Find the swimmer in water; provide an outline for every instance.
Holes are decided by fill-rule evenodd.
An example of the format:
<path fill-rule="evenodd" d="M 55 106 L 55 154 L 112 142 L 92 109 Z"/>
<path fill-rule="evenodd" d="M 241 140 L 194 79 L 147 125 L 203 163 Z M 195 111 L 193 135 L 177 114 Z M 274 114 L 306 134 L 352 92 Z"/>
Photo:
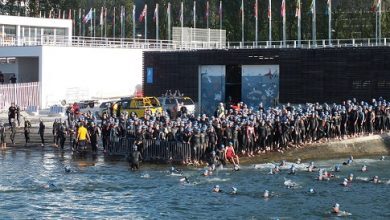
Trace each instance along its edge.
<path fill-rule="evenodd" d="M 275 165 L 274 170 L 273 169 L 274 173 L 279 173 L 280 171 L 279 166 L 277 165 Z"/>
<path fill-rule="evenodd" d="M 203 173 L 202 172 L 202 176 L 208 176 L 212 175 L 212 172 L 206 169 L 205 169 Z"/>
<path fill-rule="evenodd" d="M 71 168 L 68 166 L 65 167 L 65 172 L 68 173 L 72 172 L 71 171 Z"/>
<path fill-rule="evenodd" d="M 233 195 L 237 194 L 237 188 L 236 187 L 232 187 L 232 190 L 230 194 L 234 194 Z"/>
<path fill-rule="evenodd" d="M 385 156 L 381 156 L 381 159 L 379 160 L 384 161 L 385 160 Z"/>
<path fill-rule="evenodd" d="M 381 183 L 380 182 L 379 177 L 378 176 L 374 176 L 370 181 L 374 183 L 375 184 Z"/>
<path fill-rule="evenodd" d="M 280 164 L 281 167 L 286 166 L 286 161 L 284 160 L 282 160 Z"/>
<path fill-rule="evenodd" d="M 345 178 L 343 182 L 341 184 L 342 186 L 347 187 L 348 185 L 348 180 Z"/>
<path fill-rule="evenodd" d="M 271 168 L 268 174 L 270 175 L 274 175 L 275 174 L 273 169 Z"/>
<path fill-rule="evenodd" d="M 184 182 L 188 184 L 191 182 L 189 181 L 188 177 L 184 177 L 180 179 L 180 182 L 183 182 L 184 184 Z"/>
<path fill-rule="evenodd" d="M 309 191 L 310 194 L 314 194 L 315 192 L 316 191 L 312 188 L 310 188 Z"/>
<path fill-rule="evenodd" d="M 336 165 L 334 171 L 335 172 L 340 172 L 341 171 L 340 166 L 341 165 Z"/>
<path fill-rule="evenodd" d="M 367 166 L 365 165 L 363 165 L 361 169 L 361 172 L 367 172 Z"/>
<path fill-rule="evenodd" d="M 351 173 L 348 177 L 348 181 L 351 182 L 353 181 L 353 176 L 355 176 Z"/>
<path fill-rule="evenodd" d="M 301 164 L 301 159 L 299 157 L 296 162 L 296 164 Z"/>
<path fill-rule="evenodd" d="M 263 194 L 263 198 L 268 199 L 270 196 L 270 194 L 268 190 L 265 190 Z"/>
<path fill-rule="evenodd" d="M 337 203 L 332 207 L 332 211 L 331 212 L 335 214 L 336 214 L 340 213 L 339 204 Z"/>
<path fill-rule="evenodd" d="M 348 158 L 347 162 L 343 162 L 343 165 L 351 165 L 353 161 L 353 156 L 351 155 L 349 159 Z"/>
<path fill-rule="evenodd" d="M 337 202 L 332 208 L 331 213 L 336 215 L 339 216 L 349 216 L 352 214 L 345 211 L 341 211 L 340 208 L 340 206 Z"/>
<path fill-rule="evenodd" d="M 221 190 L 219 185 L 215 185 L 213 189 L 212 188 L 212 192 L 219 193 L 223 191 Z"/>
<path fill-rule="evenodd" d="M 314 162 L 310 162 L 310 164 L 307 168 L 308 172 L 313 172 L 316 167 L 314 166 Z"/>
<path fill-rule="evenodd" d="M 296 169 L 294 164 L 292 164 L 290 168 L 289 176 L 290 175 L 295 175 L 296 173 Z"/>

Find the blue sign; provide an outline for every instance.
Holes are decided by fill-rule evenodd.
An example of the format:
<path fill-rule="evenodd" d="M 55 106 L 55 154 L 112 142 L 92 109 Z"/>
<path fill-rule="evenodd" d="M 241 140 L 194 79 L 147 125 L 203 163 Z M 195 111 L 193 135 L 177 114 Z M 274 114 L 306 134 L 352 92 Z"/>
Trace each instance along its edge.
<path fill-rule="evenodd" d="M 146 82 L 149 84 L 153 84 L 153 81 L 154 69 L 149 67 L 147 69 L 147 73 Z"/>

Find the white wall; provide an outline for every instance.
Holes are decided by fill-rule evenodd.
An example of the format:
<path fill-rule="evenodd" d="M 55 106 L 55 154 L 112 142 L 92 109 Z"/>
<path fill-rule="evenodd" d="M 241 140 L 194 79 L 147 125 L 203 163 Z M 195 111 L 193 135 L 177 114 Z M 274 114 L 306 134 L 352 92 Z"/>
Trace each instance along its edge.
<path fill-rule="evenodd" d="M 134 49 L 91 48 L 57 47 L 43 46 L 42 51 L 41 67 L 42 103 L 43 107 L 55 104 L 59 104 L 61 100 L 71 101 L 76 98 L 81 99 L 86 99 L 94 97 L 109 97 L 128 96 L 133 94 L 137 84 L 142 84 L 142 50 Z"/>

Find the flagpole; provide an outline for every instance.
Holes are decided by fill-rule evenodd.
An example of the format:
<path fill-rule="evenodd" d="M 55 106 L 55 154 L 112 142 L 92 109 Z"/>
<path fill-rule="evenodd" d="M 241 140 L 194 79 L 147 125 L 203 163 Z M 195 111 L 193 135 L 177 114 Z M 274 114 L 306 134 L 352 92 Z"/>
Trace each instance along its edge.
<path fill-rule="evenodd" d="M 316 0 L 313 0 L 312 11 L 313 9 L 312 14 L 313 12 L 312 17 L 312 36 L 313 44 L 315 47 L 317 43 L 316 42 Z"/>
<path fill-rule="evenodd" d="M 101 7 L 101 11 L 100 14 L 101 12 L 100 19 L 100 37 L 103 37 L 103 29 L 104 25 L 103 27 L 104 23 L 104 9 L 105 8 Z"/>
<path fill-rule="evenodd" d="M 145 11 L 146 9 L 145 18 L 145 30 L 143 31 L 145 31 L 144 35 L 145 39 L 145 43 L 147 39 L 147 4 L 145 4 Z"/>
<path fill-rule="evenodd" d="M 85 32 L 86 26 L 84 22 L 83 21 L 82 30 L 83 34 L 82 34 L 84 38 L 85 36 L 85 34 L 86 30 Z M 83 16 L 85 16 L 85 9 L 83 9 Z M 82 21 L 81 20 L 81 22 L 82 22 Z"/>
<path fill-rule="evenodd" d="M 195 41 L 196 35 L 196 30 L 195 32 L 196 26 L 196 1 L 194 1 L 193 4 L 193 37 L 192 41 Z"/>
<path fill-rule="evenodd" d="M 114 6 L 113 17 L 113 38 L 115 41 L 115 34 L 116 24 L 115 19 L 116 21 L 115 16 L 115 10 L 116 12 L 115 8 L 116 9 Z"/>
<path fill-rule="evenodd" d="M 382 7 L 382 0 L 378 0 L 380 1 L 379 4 L 379 9 L 378 7 L 379 15 L 378 22 L 379 30 L 378 28 L 379 38 L 379 42 L 381 45 L 382 40 L 382 36 L 381 23 L 382 25 L 381 19 L 382 15 L 381 11 Z"/>
<path fill-rule="evenodd" d="M 105 7 L 104 14 L 104 35 L 106 39 L 107 37 L 107 7 Z"/>
<path fill-rule="evenodd" d="M 330 0 L 328 0 L 328 14 L 329 18 L 328 23 L 329 28 L 328 32 L 329 40 L 329 45 L 332 45 L 332 23 L 331 25 L 332 17 L 332 1 Z"/>
<path fill-rule="evenodd" d="M 183 47 L 184 35 L 183 37 L 184 31 L 183 33 L 184 29 L 183 31 L 184 25 L 184 11 L 183 13 L 184 8 L 183 1 L 181 3 L 180 21 L 181 23 L 181 44 Z"/>
<path fill-rule="evenodd" d="M 132 38 L 133 36 L 133 41 L 135 44 L 136 34 L 136 22 L 135 18 L 136 20 L 135 16 L 136 6 L 134 3 L 133 8 L 133 12 L 132 16 L 133 22 L 133 33 Z"/>
<path fill-rule="evenodd" d="M 298 41 L 298 47 L 301 47 L 301 0 L 298 0 L 298 12 L 297 16 L 298 22 L 298 35 L 297 33 Z"/>
<path fill-rule="evenodd" d="M 223 22 L 222 24 L 223 20 L 223 12 L 222 1 L 220 1 L 219 15 L 220 19 L 220 45 L 222 48 L 222 32 Z"/>
<path fill-rule="evenodd" d="M 91 22 L 90 26 L 91 28 L 90 32 L 90 36 L 93 37 L 93 30 L 94 32 L 93 25 L 93 18 L 94 20 L 93 14 L 93 10 L 91 7 L 90 11 L 91 9 L 91 14 L 92 18 L 91 16 Z"/>
<path fill-rule="evenodd" d="M 159 4 L 157 2 L 156 7 L 156 41 L 159 41 L 159 17 L 158 12 L 159 14 L 158 6 L 159 8 Z"/>
<path fill-rule="evenodd" d="M 195 30 L 196 27 L 196 1 L 194 1 L 193 4 L 193 26 Z"/>
<path fill-rule="evenodd" d="M 255 3 L 255 45 L 258 46 L 258 0 L 256 0 Z"/>
<path fill-rule="evenodd" d="M 79 8 L 79 17 L 78 21 L 79 25 L 79 31 L 78 29 L 79 33 L 78 35 L 81 36 L 82 32 L 82 28 L 81 19 L 82 15 L 81 17 L 81 8 Z"/>
<path fill-rule="evenodd" d="M 207 12 L 206 13 L 207 17 L 205 18 L 207 19 L 206 22 L 206 28 L 209 29 L 209 1 L 207 1 L 206 4 L 207 4 L 206 7 Z"/>
<path fill-rule="evenodd" d="M 268 16 L 269 18 L 269 43 L 272 44 L 272 7 L 271 0 L 269 0 Z"/>
<path fill-rule="evenodd" d="M 73 36 L 77 35 L 76 34 L 76 24 L 77 26 L 76 21 L 76 10 L 75 9 L 71 11 L 73 11 L 73 20 L 72 20 L 74 28 L 73 26 Z"/>
<path fill-rule="evenodd" d="M 378 44 L 378 11 L 376 7 L 375 12 L 375 36 L 376 44 Z"/>
<path fill-rule="evenodd" d="M 283 7 L 283 46 L 286 47 L 286 7 L 285 0 L 282 1 Z"/>
<path fill-rule="evenodd" d="M 171 40 L 171 3 L 168 3 L 168 11 L 167 15 L 168 23 L 168 41 Z"/>
<path fill-rule="evenodd" d="M 122 40 L 123 36 L 123 6 L 121 6 L 120 11 L 120 37 Z"/>
<path fill-rule="evenodd" d="M 94 8 L 93 11 L 93 36 L 95 39 L 96 35 L 96 8 Z"/>
<path fill-rule="evenodd" d="M 242 12 L 241 10 L 241 14 L 242 20 L 241 18 L 242 24 L 242 46 L 244 46 L 244 0 L 242 0 L 241 8 Z"/>

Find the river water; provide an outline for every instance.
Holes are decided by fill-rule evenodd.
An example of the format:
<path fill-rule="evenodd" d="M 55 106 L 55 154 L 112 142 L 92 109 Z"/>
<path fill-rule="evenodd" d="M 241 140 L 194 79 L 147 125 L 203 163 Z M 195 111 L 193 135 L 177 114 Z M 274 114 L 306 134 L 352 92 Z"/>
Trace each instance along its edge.
<path fill-rule="evenodd" d="M 0 152 L 0 219 L 78 219 L 82 218 L 109 219 L 321 219 L 334 217 L 329 212 L 334 203 L 340 203 L 340 209 L 352 213 L 352 219 L 390 219 L 390 157 L 382 161 L 377 158 L 363 159 L 355 159 L 351 166 L 342 166 L 340 171 L 331 181 L 321 181 L 315 180 L 318 172 L 311 173 L 304 171 L 305 164 L 298 166 L 297 175 L 288 175 L 289 162 L 279 174 L 269 175 L 269 168 L 273 164 L 244 165 L 240 171 L 233 171 L 230 166 L 214 172 L 212 176 L 205 177 L 201 176 L 202 168 L 182 167 L 185 176 L 189 177 L 190 183 L 180 183 L 178 174 L 170 175 L 169 166 L 143 166 L 141 171 L 131 172 L 124 161 L 106 161 L 103 156 L 96 157 L 76 158 L 69 152 L 62 153 L 55 149 L 14 149 Z M 326 161 L 315 161 L 316 166 L 329 169 L 333 168 L 335 164 L 340 164 L 344 160 L 330 160 Z M 346 187 L 339 185 L 350 172 L 354 174 L 354 181 Z M 368 181 L 373 175 L 378 175 L 382 182 L 378 185 Z M 212 186 L 219 184 L 223 193 L 211 193 Z M 265 189 L 271 192 L 272 197 L 268 199 L 261 198 Z M 295 182 L 296 188 L 286 188 L 285 182 Z M 363 164 L 367 165 L 369 172 L 363 173 L 359 171 Z M 233 185 L 239 192 L 235 195 L 229 193 Z M 70 173 L 64 172 L 67 165 L 72 169 Z M 308 193 L 309 188 L 316 190 L 314 194 Z"/>

